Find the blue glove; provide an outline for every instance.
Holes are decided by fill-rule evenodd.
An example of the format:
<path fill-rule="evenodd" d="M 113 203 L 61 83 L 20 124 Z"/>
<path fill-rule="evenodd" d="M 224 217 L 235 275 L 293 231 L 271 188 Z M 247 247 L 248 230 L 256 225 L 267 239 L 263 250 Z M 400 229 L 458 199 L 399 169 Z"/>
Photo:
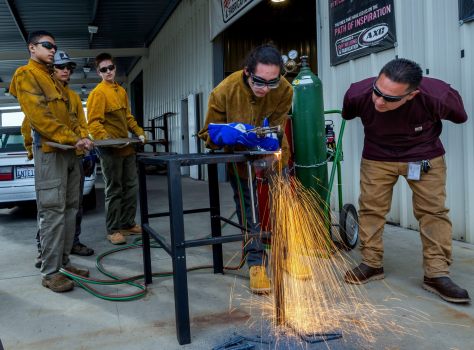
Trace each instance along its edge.
<path fill-rule="evenodd" d="M 258 142 L 256 134 L 252 132 L 245 132 L 248 130 L 254 129 L 254 127 L 250 125 L 242 123 L 216 124 L 210 123 L 208 126 L 208 130 L 211 141 L 216 145 L 221 147 L 226 146 L 234 146 L 238 144 L 243 145 L 247 147 L 253 147 L 257 146 Z"/>
<path fill-rule="evenodd" d="M 259 138 L 258 142 L 258 146 L 263 149 L 267 151 L 274 151 L 279 150 L 280 146 L 277 135 L 276 133 L 269 133 L 271 134 L 266 134 L 264 138 Z M 265 118 L 263 122 L 263 127 L 268 127 L 270 126 L 268 120 L 268 118 Z"/>

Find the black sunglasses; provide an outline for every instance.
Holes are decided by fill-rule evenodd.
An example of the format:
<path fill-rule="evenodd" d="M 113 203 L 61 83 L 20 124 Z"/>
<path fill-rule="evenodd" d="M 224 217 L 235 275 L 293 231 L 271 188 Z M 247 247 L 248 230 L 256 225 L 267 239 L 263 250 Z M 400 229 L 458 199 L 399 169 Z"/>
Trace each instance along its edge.
<path fill-rule="evenodd" d="M 111 65 L 97 69 L 102 73 L 106 73 L 108 70 L 111 71 L 115 70 L 115 65 L 111 64 L 113 65 Z"/>
<path fill-rule="evenodd" d="M 253 85 L 258 88 L 263 88 L 267 85 L 269 89 L 274 89 L 278 87 L 280 83 L 280 79 L 279 77 L 268 81 L 260 77 L 256 76 L 252 73 L 250 74 Z"/>
<path fill-rule="evenodd" d="M 55 64 L 54 67 L 59 70 L 69 69 L 67 70 L 71 71 L 73 70 L 73 67 L 69 64 Z"/>
<path fill-rule="evenodd" d="M 41 41 L 43 42 L 38 42 L 34 43 L 34 45 L 38 45 L 39 44 L 43 47 L 49 50 L 55 49 L 53 50 L 57 51 L 57 46 L 48 41 Z"/>
<path fill-rule="evenodd" d="M 373 86 L 373 92 L 377 97 L 381 97 L 387 102 L 398 102 L 402 100 L 403 98 L 407 96 L 413 92 L 413 90 L 403 95 L 397 96 L 386 95 L 381 92 L 377 87 L 374 81 Z"/>

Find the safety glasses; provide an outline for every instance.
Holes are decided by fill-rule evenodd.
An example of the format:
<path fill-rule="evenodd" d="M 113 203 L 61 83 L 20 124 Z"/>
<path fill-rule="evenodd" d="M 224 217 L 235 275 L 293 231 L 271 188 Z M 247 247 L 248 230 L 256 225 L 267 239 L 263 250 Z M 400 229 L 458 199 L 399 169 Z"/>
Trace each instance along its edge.
<path fill-rule="evenodd" d="M 54 67 L 55 68 L 59 70 L 61 70 L 68 69 L 70 72 L 71 70 L 72 72 L 73 68 L 70 64 L 55 64 Z"/>
<path fill-rule="evenodd" d="M 99 68 L 99 72 L 104 73 L 108 72 L 106 71 L 111 71 L 115 70 L 116 66 L 112 64 L 112 65 L 107 66 Z"/>
<path fill-rule="evenodd" d="M 413 92 L 413 90 L 403 95 L 397 96 L 386 95 L 384 94 L 379 90 L 374 81 L 373 86 L 373 93 L 378 97 L 382 97 L 385 101 L 390 103 L 397 102 L 401 101 L 403 98 L 407 96 Z"/>
<path fill-rule="evenodd" d="M 270 80 L 266 80 L 255 75 L 251 73 L 250 75 L 252 83 L 256 88 L 263 88 L 266 86 L 270 89 L 277 89 L 280 83 L 280 77 Z"/>
<path fill-rule="evenodd" d="M 38 42 L 34 43 L 34 45 L 38 45 L 38 44 L 47 49 L 50 50 L 55 49 L 53 50 L 57 51 L 57 46 L 54 44 L 48 41 L 41 41 L 43 42 Z"/>

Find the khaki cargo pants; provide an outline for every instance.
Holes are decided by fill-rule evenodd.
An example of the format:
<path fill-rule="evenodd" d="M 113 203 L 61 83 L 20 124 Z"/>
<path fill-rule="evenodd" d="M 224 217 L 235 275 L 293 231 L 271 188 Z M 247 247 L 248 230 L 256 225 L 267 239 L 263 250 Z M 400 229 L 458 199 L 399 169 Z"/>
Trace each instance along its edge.
<path fill-rule="evenodd" d="M 423 266 L 425 276 L 431 278 L 449 275 L 449 266 L 452 261 L 451 257 L 452 243 L 452 226 L 448 215 L 449 209 L 445 208 L 446 192 L 445 188 L 446 182 L 446 168 L 444 155 L 430 160 L 431 168 L 427 173 L 422 173 L 420 181 L 408 180 L 407 181 L 413 193 L 412 198 L 414 214 L 420 225 L 420 233 L 423 249 Z M 366 265 L 377 268 L 383 266 L 383 257 L 384 249 L 382 236 L 387 214 L 391 206 L 393 188 L 400 176 L 407 177 L 408 164 L 404 162 L 385 162 L 362 159 L 361 164 L 360 188 L 361 192 L 359 200 L 360 242 L 360 247 L 362 255 L 362 260 Z"/>
<path fill-rule="evenodd" d="M 43 277 L 57 273 L 59 269 L 69 263 L 69 255 L 72 247 L 75 230 L 76 216 L 79 204 L 79 195 L 80 177 L 79 160 L 73 150 L 44 153 L 41 149 L 34 147 L 35 184 L 37 203 L 38 219 L 43 263 L 41 267 L 41 273 Z"/>

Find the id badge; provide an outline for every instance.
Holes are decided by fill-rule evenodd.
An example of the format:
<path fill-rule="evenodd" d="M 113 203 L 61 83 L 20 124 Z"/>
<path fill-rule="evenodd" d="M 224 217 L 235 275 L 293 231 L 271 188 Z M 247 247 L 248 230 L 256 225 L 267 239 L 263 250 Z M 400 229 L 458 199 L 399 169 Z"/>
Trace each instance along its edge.
<path fill-rule="evenodd" d="M 421 163 L 419 162 L 409 162 L 408 165 L 408 170 L 407 179 L 410 180 L 416 180 L 416 181 L 420 180 L 421 174 Z"/>

